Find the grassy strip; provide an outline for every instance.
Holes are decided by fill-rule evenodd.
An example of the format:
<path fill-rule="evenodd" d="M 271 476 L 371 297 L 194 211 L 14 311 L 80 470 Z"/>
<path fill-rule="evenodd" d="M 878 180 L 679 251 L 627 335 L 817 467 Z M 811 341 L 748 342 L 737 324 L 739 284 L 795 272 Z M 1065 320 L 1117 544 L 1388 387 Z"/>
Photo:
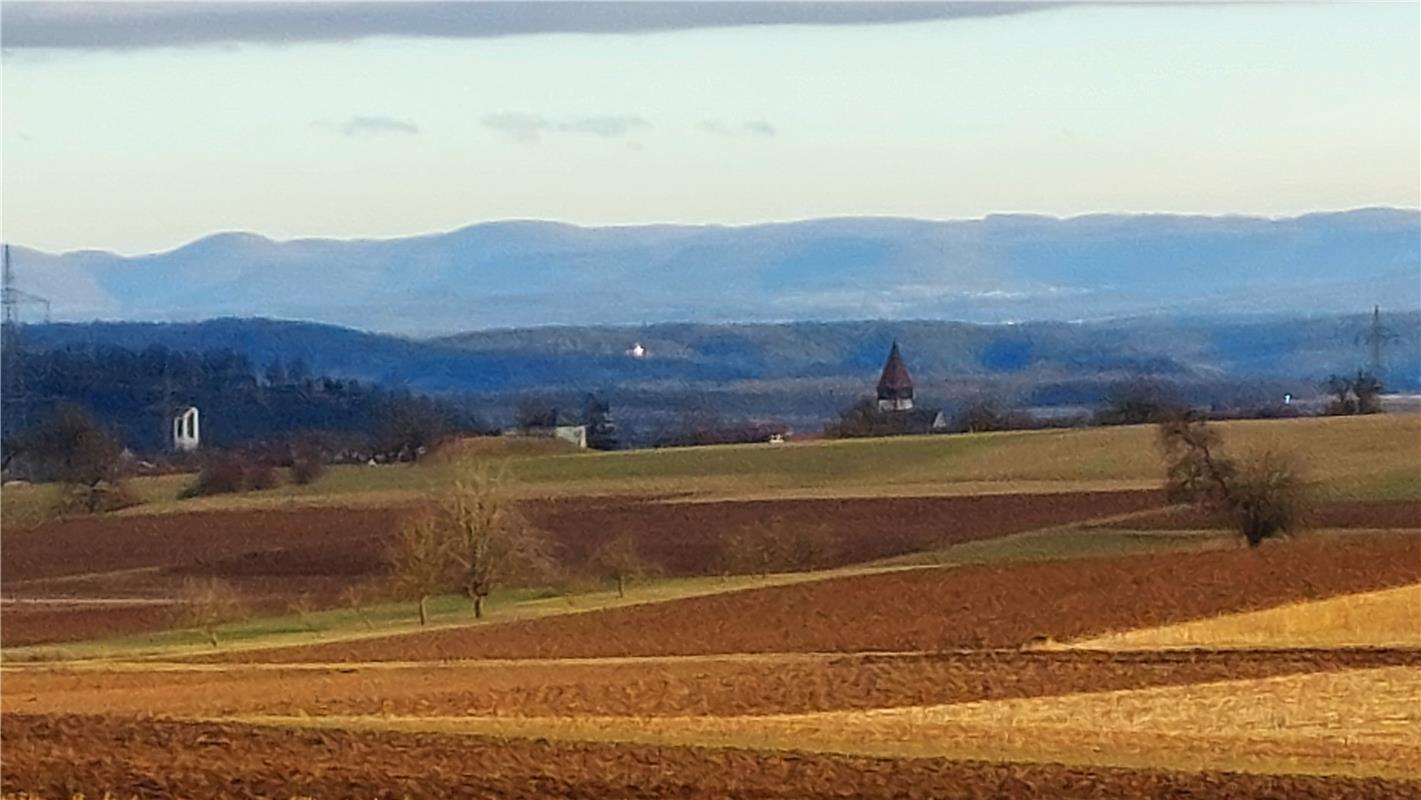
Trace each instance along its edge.
<path fill-rule="evenodd" d="M 249 619 L 218 626 L 219 650 L 224 652 L 300 646 L 529 619 L 558 614 L 586 612 L 644 603 L 663 602 L 723 592 L 803 582 L 864 572 L 869 570 L 849 568 L 833 571 L 744 576 L 677 578 L 630 586 L 624 599 L 611 590 L 557 595 L 548 590 L 524 589 L 495 592 L 486 603 L 484 620 L 475 622 L 468 600 L 460 595 L 446 595 L 430 599 L 430 624 L 421 628 L 413 602 L 375 603 L 359 613 L 347 608 Z M 11 663 L 130 659 L 166 659 L 215 653 L 202 632 L 189 629 L 174 629 L 145 634 L 81 642 L 8 648 L 3 651 L 4 660 Z"/>

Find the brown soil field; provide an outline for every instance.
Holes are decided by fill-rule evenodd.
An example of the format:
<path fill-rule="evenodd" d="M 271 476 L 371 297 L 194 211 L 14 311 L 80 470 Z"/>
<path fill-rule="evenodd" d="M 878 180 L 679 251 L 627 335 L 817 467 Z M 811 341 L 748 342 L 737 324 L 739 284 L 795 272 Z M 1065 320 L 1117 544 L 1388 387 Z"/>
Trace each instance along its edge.
<path fill-rule="evenodd" d="M 251 661 L 313 662 L 493 658 L 554 658 L 785 652 L 923 651 L 1023 646 L 1043 636 L 1059 640 L 1269 607 L 1283 603 L 1410 584 L 1421 580 L 1421 536 L 1398 533 L 1371 535 L 1350 540 L 1300 539 L 1269 542 L 1262 548 L 908 570 L 840 578 L 537 619 L 285 649 L 228 654 L 222 658 Z"/>
<path fill-rule="evenodd" d="M 821 527 L 837 545 L 828 566 L 842 565 L 1093 518 L 1155 508 L 1163 504 L 1162 494 L 1152 491 L 1126 491 L 972 496 L 792 499 L 722 502 L 601 502 L 595 499 L 552 501 L 530 504 L 530 516 L 554 537 L 565 563 L 580 564 L 600 544 L 624 533 L 634 537 L 643 556 L 673 575 L 704 575 L 718 554 L 724 533 L 776 521 L 791 529 L 798 527 Z"/>
<path fill-rule="evenodd" d="M 239 575 L 244 559 L 262 558 L 262 554 L 289 553 L 291 557 L 278 559 L 288 574 L 330 574 L 333 569 L 347 575 L 361 565 L 349 563 L 369 550 L 362 545 L 391 531 L 398 511 L 387 509 L 365 510 L 326 508 L 289 511 L 253 510 L 115 516 L 111 515 L 70 517 L 27 529 L 5 531 L 0 571 L 7 586 L 21 581 L 152 567 L 195 569 L 225 562 Z M 313 570 L 302 572 L 309 563 Z"/>
<path fill-rule="evenodd" d="M 7 673 L 0 708 L 3 713 L 90 713 L 208 717 L 245 715 L 574 716 L 725 716 L 802 713 L 928 705 L 1143 688 L 1354 668 L 1421 665 L 1421 653 L 1403 650 L 1316 650 L 1283 652 L 1132 653 L 991 651 L 903 656 L 797 656 L 621 662 L 461 662 L 457 664 L 386 667 L 175 669 L 117 670 L 19 669 Z"/>
<path fill-rule="evenodd" d="M 185 578 L 213 576 L 232 582 L 252 610 L 279 613 L 301 593 L 315 608 L 336 605 L 342 587 L 382 576 L 384 543 L 403 513 L 402 509 L 303 508 L 288 510 L 217 511 L 152 515 L 71 517 L 32 528 L 5 531 L 0 568 L 5 594 L 20 597 L 173 597 Z M 602 542 L 625 532 L 634 535 L 645 557 L 672 575 L 706 574 L 715 562 L 724 532 L 777 519 L 786 526 L 823 527 L 837 544 L 827 567 L 1111 514 L 1152 508 L 1162 502 L 1154 491 L 972 497 L 820 499 L 765 502 L 676 503 L 624 497 L 542 500 L 525 503 L 527 514 L 550 535 L 561 561 L 576 567 Z M 4 611 L 0 643 L 9 646 L 67 641 L 165 628 L 166 617 L 116 608 L 54 612 Z"/>
<path fill-rule="evenodd" d="M 543 500 L 525 502 L 525 511 L 553 540 L 565 562 L 578 565 L 601 543 L 624 533 L 636 536 L 646 557 L 672 574 L 703 574 L 718 549 L 723 532 L 780 519 L 788 526 L 811 525 L 827 527 L 839 544 L 838 565 L 953 543 L 1160 506 L 1159 493 L 1134 491 L 950 497 L 869 498 L 693 503 L 660 502 L 628 497 Z M 32 528 L 6 531 L 0 565 L 6 583 L 152 567 L 228 576 L 367 575 L 381 570 L 381 541 L 392 531 L 403 509 L 304 508 L 289 510 L 218 511 L 151 515 L 71 517 Z"/>
<path fill-rule="evenodd" d="M 49 717 L 7 714 L 0 723 L 4 749 L 0 772 L 7 793 L 30 792 L 44 797 L 103 796 L 238 798 L 519 798 L 814 798 L 819 797 L 908 798 L 1067 797 L 1080 799 L 1134 797 L 1175 798 L 1421 798 L 1421 783 L 1373 779 L 1172 772 L 922 759 L 893 760 L 725 749 L 565 743 L 429 734 L 286 729 L 215 723 L 72 716 Z"/>
<path fill-rule="evenodd" d="M 1315 528 L 1362 529 L 1421 529 L 1421 501 L 1384 501 L 1380 502 L 1332 502 L 1320 504 L 1312 513 L 1308 523 Z M 1189 530 L 1226 528 L 1225 524 L 1194 509 L 1186 507 L 1169 507 L 1123 520 L 1100 523 L 1091 527 L 1144 530 Z"/>
<path fill-rule="evenodd" d="M 97 635 L 114 636 L 145 632 L 166 627 L 172 618 L 170 608 L 152 606 L 106 607 L 102 608 L 18 607 L 7 605 L 0 608 L 0 645 L 13 646 L 87 639 Z"/>

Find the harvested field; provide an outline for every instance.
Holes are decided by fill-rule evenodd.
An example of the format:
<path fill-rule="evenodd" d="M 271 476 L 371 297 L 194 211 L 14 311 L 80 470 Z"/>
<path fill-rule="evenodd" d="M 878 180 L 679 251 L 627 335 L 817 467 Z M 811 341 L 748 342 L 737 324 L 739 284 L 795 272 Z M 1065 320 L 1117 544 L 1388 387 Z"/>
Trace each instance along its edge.
<path fill-rule="evenodd" d="M 1421 743 L 1415 699 L 1421 691 L 1421 672 L 1403 666 L 1150 689 L 893 709 L 740 717 L 617 717 L 571 716 L 528 718 L 453 716 L 298 718 L 254 717 L 251 722 L 372 730 L 418 730 L 549 739 L 687 746 L 752 746 L 761 750 L 805 750 L 866 756 L 919 757 L 1058 763 L 1079 766 L 1196 770 L 1225 769 L 1238 772 L 1370 776 L 1413 779 L 1421 776 L 1413 758 Z"/>
<path fill-rule="evenodd" d="M 1140 649 L 1210 647 L 1421 647 L 1421 584 L 1398 588 L 1354 594 L 1160 627 L 1133 630 L 1073 643 L 1082 648 Z"/>
<path fill-rule="evenodd" d="M 257 668 L 234 665 L 202 669 L 155 665 L 137 669 L 74 669 L 29 667 L 6 671 L 2 712 L 156 714 L 191 717 L 246 715 L 327 715 L 640 716 L 785 714 L 941 704 L 1149 687 L 1351 668 L 1421 664 L 1421 654 L 1410 651 L 1358 650 L 1344 651 L 1149 653 L 1116 654 L 1078 651 L 990 652 L 904 656 L 787 656 L 620 662 L 463 662 L 440 665 Z"/>
<path fill-rule="evenodd" d="M 724 653 L 907 651 L 1022 646 L 1042 637 L 1062 640 L 1276 606 L 1290 602 L 1405 585 L 1421 580 L 1421 535 L 1393 534 L 1274 542 L 1258 550 L 1240 549 L 1065 561 L 908 570 L 840 578 L 531 620 L 293 648 L 227 654 L 225 660 L 312 662 L 493 658 L 557 658 Z"/>
<path fill-rule="evenodd" d="M 232 798 L 278 797 L 455 798 L 494 797 L 505 798 L 792 798 L 823 797 L 904 798 L 1069 797 L 1078 799 L 1131 797 L 1292 798 L 1421 798 L 1421 783 L 1394 780 L 1169 772 L 914 759 L 893 760 L 720 749 L 515 741 L 433 734 L 284 729 L 212 723 L 69 716 L 50 717 L 6 714 L 0 723 L 5 755 L 0 775 L 8 791 L 67 797 L 80 790 L 97 797 L 107 790 L 121 796 Z"/>
<path fill-rule="evenodd" d="M 1308 524 L 1317 529 L 1421 529 L 1421 501 L 1405 500 L 1401 501 L 1356 502 L 1328 502 L 1320 504 L 1311 514 Z M 1185 530 L 1218 529 L 1226 527 L 1224 523 L 1190 507 L 1174 506 L 1139 515 L 1126 520 L 1102 522 L 1092 527 L 1156 530 Z"/>

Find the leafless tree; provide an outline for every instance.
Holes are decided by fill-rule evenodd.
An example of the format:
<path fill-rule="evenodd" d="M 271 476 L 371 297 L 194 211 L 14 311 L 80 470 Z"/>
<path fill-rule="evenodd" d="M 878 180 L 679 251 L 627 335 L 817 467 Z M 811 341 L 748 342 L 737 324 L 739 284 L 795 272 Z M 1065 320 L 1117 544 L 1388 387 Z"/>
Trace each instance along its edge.
<path fill-rule="evenodd" d="M 367 587 L 359 584 L 353 584 L 344 588 L 341 593 L 341 599 L 357 616 L 369 631 L 375 627 L 364 610 L 369 600 L 369 591 Z"/>
<path fill-rule="evenodd" d="M 453 488 L 440 503 L 436 523 L 449 538 L 453 561 L 457 564 L 458 584 L 473 603 L 476 618 L 483 618 L 483 603 L 494 587 L 509 580 L 545 577 L 551 565 L 550 550 L 544 536 L 521 515 L 508 495 L 503 473 L 494 471 L 485 462 L 461 466 Z"/>
<path fill-rule="evenodd" d="M 228 583 L 216 578 L 192 579 L 185 582 L 179 592 L 181 622 L 204 633 L 214 648 L 219 645 L 218 629 L 221 625 L 245 618 L 246 610 L 239 594 Z"/>
<path fill-rule="evenodd" d="M 387 556 L 392 576 L 392 588 L 397 595 L 417 601 L 420 626 L 428 623 L 428 600 L 431 595 L 455 588 L 458 578 L 452 540 L 434 509 L 424 508 L 414 513 L 404 520 L 389 548 Z"/>
<path fill-rule="evenodd" d="M 1302 468 L 1293 456 L 1273 450 L 1262 451 L 1240 461 L 1223 455 L 1218 433 L 1201 419 L 1184 416 L 1160 424 L 1160 440 L 1166 463 L 1166 492 L 1172 501 L 1190 503 L 1215 516 L 1227 519 L 1252 547 L 1257 547 L 1266 539 L 1299 530 L 1305 522 L 1310 501 L 1308 485 Z"/>
<path fill-rule="evenodd" d="M 775 571 L 810 570 L 828 566 L 838 557 L 839 544 L 832 531 L 823 525 L 791 523 L 778 516 L 765 522 L 748 525 L 728 531 L 722 536 L 718 567 L 722 574 L 757 574 L 763 576 Z"/>
<path fill-rule="evenodd" d="M 544 536 L 523 518 L 508 495 L 503 476 L 482 463 L 458 465 L 454 485 L 425 508 L 407 518 L 389 552 L 394 589 L 404 596 L 419 599 L 421 625 L 427 622 L 427 600 L 432 595 L 445 590 L 460 590 L 471 600 L 476 618 L 483 618 L 485 600 L 494 588 L 512 580 L 530 580 L 549 576 L 551 565 L 550 551 Z"/>
<path fill-rule="evenodd" d="M 636 544 L 635 539 L 628 535 L 623 534 L 606 542 L 596 549 L 589 560 L 589 565 L 598 575 L 616 581 L 618 597 L 625 597 L 626 585 L 630 582 L 643 579 L 657 571 L 655 567 L 643 558 Z"/>
<path fill-rule="evenodd" d="M 120 478 L 122 444 L 82 406 L 66 404 L 58 407 L 45 422 L 21 438 L 22 459 L 30 462 L 34 476 L 41 480 L 54 480 L 63 484 L 59 500 L 54 511 L 58 513 L 95 513 L 118 509 L 134 502 Z"/>

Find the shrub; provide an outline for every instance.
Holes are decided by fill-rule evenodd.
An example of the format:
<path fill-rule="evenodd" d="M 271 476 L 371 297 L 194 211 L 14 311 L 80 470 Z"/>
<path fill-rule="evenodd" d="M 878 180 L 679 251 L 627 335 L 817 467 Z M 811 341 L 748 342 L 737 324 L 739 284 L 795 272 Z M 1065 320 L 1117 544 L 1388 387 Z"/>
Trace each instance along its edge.
<path fill-rule="evenodd" d="M 291 445 L 291 480 L 298 485 L 309 485 L 326 473 L 326 456 L 325 449 L 315 437 L 300 437 Z"/>
<path fill-rule="evenodd" d="M 214 453 L 207 457 L 194 482 L 181 493 L 183 498 L 270 489 L 280 484 L 273 466 L 241 453 Z"/>
<path fill-rule="evenodd" d="M 93 485 L 79 484 L 67 484 L 62 487 L 53 509 L 54 513 L 61 515 L 80 513 L 105 513 L 136 505 L 140 502 L 132 493 L 125 483 L 117 481 L 102 481 Z"/>

